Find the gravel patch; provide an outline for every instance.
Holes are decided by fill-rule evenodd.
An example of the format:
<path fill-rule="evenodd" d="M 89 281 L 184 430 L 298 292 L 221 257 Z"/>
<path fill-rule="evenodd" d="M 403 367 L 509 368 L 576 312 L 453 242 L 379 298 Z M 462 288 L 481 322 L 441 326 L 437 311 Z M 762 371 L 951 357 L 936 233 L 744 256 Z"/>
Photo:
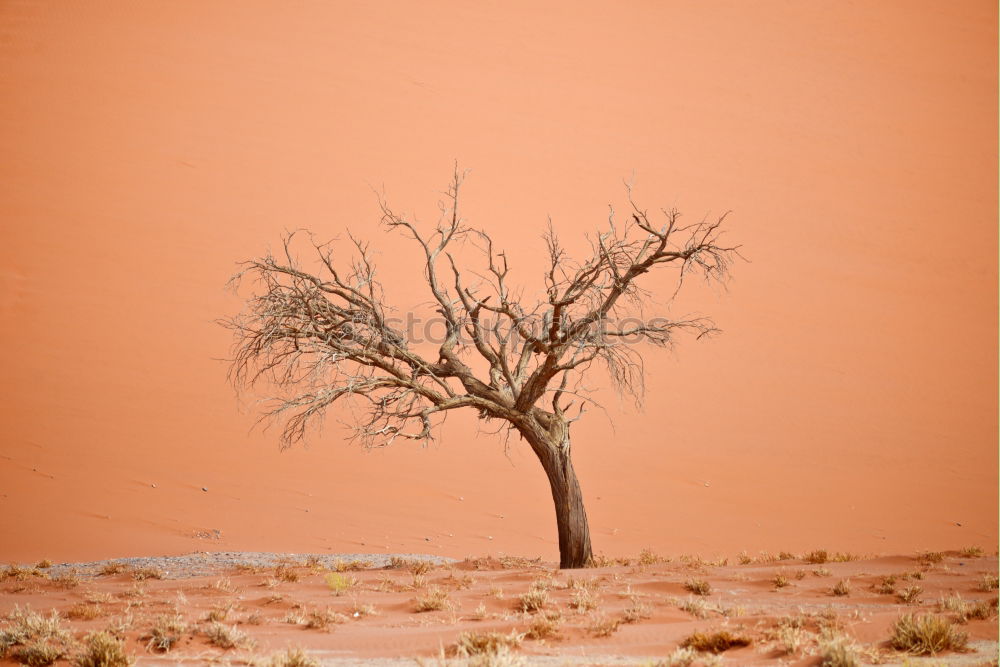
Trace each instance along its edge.
<path fill-rule="evenodd" d="M 189 554 L 173 556 L 131 557 L 88 562 L 54 564 L 46 570 L 51 576 L 73 571 L 82 578 L 96 577 L 101 569 L 109 563 L 120 563 L 129 568 L 154 568 L 161 571 L 165 579 L 179 579 L 211 575 L 243 565 L 264 568 L 274 567 L 284 562 L 304 563 L 309 559 L 314 559 L 324 566 L 332 568 L 339 561 L 347 562 L 356 560 L 368 562 L 371 570 L 388 567 L 392 558 L 425 561 L 440 565 L 457 562 L 456 559 L 424 554 L 372 554 L 360 553 L 326 554 L 261 552 L 197 552 Z M 33 564 L 25 563 L 29 568 Z"/>

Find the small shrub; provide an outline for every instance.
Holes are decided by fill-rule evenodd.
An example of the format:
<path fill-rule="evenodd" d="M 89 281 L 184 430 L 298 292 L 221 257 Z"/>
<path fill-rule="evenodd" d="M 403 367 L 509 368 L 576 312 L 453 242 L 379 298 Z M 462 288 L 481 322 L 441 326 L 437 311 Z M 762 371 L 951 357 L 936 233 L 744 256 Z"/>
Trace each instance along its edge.
<path fill-rule="evenodd" d="M 223 649 L 229 649 L 238 647 L 245 648 L 252 646 L 254 642 L 243 632 L 234 626 L 228 626 L 219 622 L 213 622 L 204 627 L 203 631 L 209 643 Z"/>
<path fill-rule="evenodd" d="M 950 650 L 961 651 L 967 646 L 967 634 L 956 630 L 947 619 L 931 614 L 916 615 L 908 614 L 898 619 L 893 625 L 890 643 L 894 649 L 918 655 L 934 655 L 940 652 Z"/>
<path fill-rule="evenodd" d="M 816 564 L 823 564 L 829 561 L 829 553 L 824 549 L 819 550 L 815 550 L 806 554 L 803 558 L 807 563 Z"/>
<path fill-rule="evenodd" d="M 142 567 L 140 568 L 133 568 L 130 572 L 132 578 L 136 581 L 142 581 L 150 579 L 163 579 L 163 572 L 155 567 Z"/>
<path fill-rule="evenodd" d="M 129 657 L 125 651 L 124 642 L 107 632 L 102 631 L 89 634 L 85 640 L 83 652 L 74 658 L 73 663 L 78 667 L 127 667 L 133 663 L 134 659 Z"/>
<path fill-rule="evenodd" d="M 793 560 L 797 557 L 796 555 L 786 551 L 780 551 L 777 557 L 779 561 Z"/>
<path fill-rule="evenodd" d="M 746 551 L 742 551 L 737 555 L 737 559 L 740 565 L 745 565 L 753 563 L 753 559 Z"/>
<path fill-rule="evenodd" d="M 820 577 L 827 577 L 832 575 L 832 572 L 828 568 L 823 567 L 812 570 L 812 572 L 815 576 Z"/>
<path fill-rule="evenodd" d="M 331 624 L 341 624 L 349 621 L 348 617 L 342 614 L 327 608 L 322 610 L 310 610 L 304 617 L 302 623 L 308 629 L 327 630 Z"/>
<path fill-rule="evenodd" d="M 637 602 L 633 602 L 630 606 L 623 610 L 622 617 L 622 622 L 628 624 L 637 623 L 645 619 L 650 617 L 651 613 L 648 607 Z"/>
<path fill-rule="evenodd" d="M 698 579 L 688 579 L 684 584 L 684 589 L 696 595 L 706 596 L 711 593 L 711 586 L 707 581 Z"/>
<path fill-rule="evenodd" d="M 50 580 L 53 585 L 59 588 L 67 589 L 71 589 L 79 586 L 81 579 L 75 570 L 71 569 L 50 578 Z"/>
<path fill-rule="evenodd" d="M 850 595 L 851 589 L 850 585 L 850 581 L 845 579 L 840 581 L 833 587 L 832 592 L 833 596 L 846 596 Z"/>
<path fill-rule="evenodd" d="M 533 590 L 525 593 L 519 596 L 517 607 L 519 611 L 530 613 L 538 612 L 546 606 L 548 602 L 548 595 L 546 591 L 542 590 Z"/>
<path fill-rule="evenodd" d="M 47 559 L 43 559 L 36 564 L 34 568 L 41 569 L 46 569 L 52 567 L 53 564 L 51 560 Z M 981 555 L 981 549 L 980 552 Z"/>
<path fill-rule="evenodd" d="M 265 663 L 256 663 L 260 667 L 319 667 L 321 662 L 309 656 L 300 648 L 288 648 L 285 652 L 272 655 Z"/>
<path fill-rule="evenodd" d="M 897 593 L 898 600 L 906 604 L 912 604 L 919 603 L 919 596 L 922 594 L 923 590 L 920 586 L 910 586 Z"/>
<path fill-rule="evenodd" d="M 471 657 L 483 655 L 494 655 L 504 650 L 509 650 L 519 648 L 525 635 L 514 632 L 508 634 L 492 631 L 494 632 L 464 632 L 459 635 L 456 642 L 454 653 L 460 657 Z"/>
<path fill-rule="evenodd" d="M 884 595 L 893 595 L 896 591 L 896 585 L 897 577 L 893 575 L 882 576 L 878 584 L 873 585 L 873 590 L 877 593 Z"/>
<path fill-rule="evenodd" d="M 187 625 L 180 615 L 161 615 L 155 619 L 149 632 L 139 638 L 147 642 L 146 646 L 148 650 L 156 652 L 168 652 L 180 641 L 187 629 Z"/>
<path fill-rule="evenodd" d="M 727 630 L 711 632 L 696 632 L 686 638 L 682 641 L 681 646 L 701 652 L 720 653 L 732 648 L 748 646 L 753 642 L 750 638 L 742 635 L 736 635 Z"/>
<path fill-rule="evenodd" d="M 125 563 L 117 561 L 110 561 L 102 566 L 98 573 L 99 575 L 106 576 L 111 576 L 123 573 L 129 569 Z"/>
<path fill-rule="evenodd" d="M 354 618 L 361 618 L 369 616 L 376 616 L 378 613 L 374 605 L 362 603 L 358 600 L 354 600 L 349 608 L 349 615 Z"/>
<path fill-rule="evenodd" d="M 997 574 L 988 573 L 984 573 L 977 587 L 978 590 L 985 592 L 996 591 L 1000 582 Z"/>
<path fill-rule="evenodd" d="M 31 639 L 16 647 L 11 653 L 11 657 L 18 662 L 33 667 L 45 667 L 67 656 L 68 649 L 66 644 L 48 639 Z"/>
<path fill-rule="evenodd" d="M 333 594 L 338 596 L 353 586 L 357 580 L 339 573 L 333 572 L 325 575 L 324 580 L 328 588 Z"/>
<path fill-rule="evenodd" d="M 693 649 L 684 647 L 680 647 L 675 650 L 663 660 L 656 663 L 653 667 L 689 667 L 700 657 L 698 652 Z"/>
<path fill-rule="evenodd" d="M 538 615 L 533 618 L 531 623 L 525 633 L 525 637 L 530 639 L 539 640 L 554 638 L 558 636 L 561 624 L 561 616 L 558 614 L 547 614 L 545 615 Z"/>
<path fill-rule="evenodd" d="M 98 604 L 78 603 L 66 611 L 63 615 L 72 620 L 92 620 L 99 617 L 104 613 L 102 607 Z"/>
<path fill-rule="evenodd" d="M 945 557 L 944 552 L 936 552 L 927 551 L 918 553 L 916 557 L 918 561 L 925 565 L 930 565 L 939 563 L 943 561 Z"/>
<path fill-rule="evenodd" d="M 776 588 L 779 589 L 789 586 L 790 582 L 786 575 L 782 573 L 779 573 L 774 576 L 772 582 Z"/>
<path fill-rule="evenodd" d="M 861 664 L 855 644 L 845 636 L 828 634 L 819 641 L 818 652 L 821 667 L 860 667 Z"/>
<path fill-rule="evenodd" d="M 979 558 L 984 555 L 984 551 L 981 547 L 977 546 L 972 546 L 964 548 L 960 551 L 960 555 L 965 558 Z"/>
<path fill-rule="evenodd" d="M 300 578 L 299 573 L 288 564 L 282 563 L 275 568 L 275 578 L 279 581 L 293 583 L 298 582 Z"/>
<path fill-rule="evenodd" d="M 602 614 L 594 616 L 587 628 L 591 635 L 595 637 L 607 637 L 616 632 L 621 624 L 620 620 L 607 617 Z"/>
<path fill-rule="evenodd" d="M 689 597 L 685 600 L 676 602 L 676 606 L 683 611 L 689 613 L 698 618 L 704 619 L 709 617 L 710 606 L 705 600 Z"/>
<path fill-rule="evenodd" d="M 640 553 L 637 560 L 639 564 L 647 566 L 656 564 L 662 561 L 663 559 L 649 549 L 643 549 Z"/>
<path fill-rule="evenodd" d="M 600 602 L 599 598 L 592 593 L 589 589 L 576 589 L 571 596 L 569 603 L 570 608 L 582 613 L 597 608 Z"/>
<path fill-rule="evenodd" d="M 309 656 L 300 648 L 288 648 L 285 653 L 277 654 L 271 657 L 267 663 L 267 667 L 320 667 L 319 661 Z"/>
<path fill-rule="evenodd" d="M 451 603 L 449 597 L 448 592 L 436 587 L 432 587 L 425 594 L 414 599 L 414 612 L 419 613 L 433 611 L 437 611 L 451 608 Z"/>

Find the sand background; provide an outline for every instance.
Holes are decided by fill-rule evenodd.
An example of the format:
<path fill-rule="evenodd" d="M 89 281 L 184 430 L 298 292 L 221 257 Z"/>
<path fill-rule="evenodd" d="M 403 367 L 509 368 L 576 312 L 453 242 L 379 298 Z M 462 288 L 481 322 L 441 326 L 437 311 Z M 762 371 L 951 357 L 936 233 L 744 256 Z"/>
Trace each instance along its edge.
<path fill-rule="evenodd" d="M 875 2 L 465 3 L 269 2 L 72 3 L 12 0 L 0 4 L 0 369 L 0 558 L 73 560 L 204 550 L 423 552 L 458 557 L 499 551 L 555 558 L 554 522 L 544 475 L 527 448 L 513 441 L 509 451 L 468 419 L 450 419 L 436 443 L 367 453 L 348 445 L 334 418 L 308 448 L 279 453 L 276 432 L 250 431 L 255 416 L 224 383 L 228 336 L 213 320 L 238 310 L 239 300 L 222 289 L 236 263 L 276 243 L 283 229 L 305 226 L 329 238 L 351 229 L 375 242 L 394 302 L 403 308 L 421 300 L 404 245 L 381 234 L 372 186 L 384 186 L 391 201 L 430 224 L 454 159 L 470 169 L 464 213 L 506 247 L 524 281 L 537 281 L 538 233 L 548 214 L 572 248 L 623 199 L 622 179 L 635 173 L 636 197 L 650 208 L 677 206 L 694 219 L 732 209 L 731 233 L 748 255 L 727 290 L 695 290 L 676 307 L 712 314 L 726 333 L 719 339 L 647 355 L 648 394 L 641 412 L 607 394 L 608 417 L 596 411 L 574 427 L 575 452 L 598 551 L 615 555 L 650 547 L 663 553 L 826 548 L 886 553 L 997 542 L 997 9 L 994 2 Z"/>

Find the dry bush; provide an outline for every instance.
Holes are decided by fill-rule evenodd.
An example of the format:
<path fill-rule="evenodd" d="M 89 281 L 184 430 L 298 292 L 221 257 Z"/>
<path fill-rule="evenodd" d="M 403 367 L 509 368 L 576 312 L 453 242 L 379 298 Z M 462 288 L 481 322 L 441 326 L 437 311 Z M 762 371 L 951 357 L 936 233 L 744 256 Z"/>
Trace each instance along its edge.
<path fill-rule="evenodd" d="M 830 555 L 830 562 L 850 562 L 860 560 L 864 557 L 862 555 L 845 552 L 838 552 Z"/>
<path fill-rule="evenodd" d="M 327 587 L 334 595 L 338 596 L 343 594 L 343 593 L 357 584 L 357 579 L 336 572 L 332 572 L 325 575 L 324 580 Z"/>
<path fill-rule="evenodd" d="M 23 581 L 33 577 L 43 578 L 47 575 L 37 568 L 29 568 L 20 566 L 16 564 L 9 564 L 0 574 L 0 581 L 8 579 L 13 579 L 19 581 Z"/>
<path fill-rule="evenodd" d="M 793 560 L 797 558 L 795 554 L 785 551 L 780 551 L 777 557 L 779 561 Z"/>
<path fill-rule="evenodd" d="M 128 564 L 113 560 L 104 564 L 97 573 L 103 576 L 108 577 L 128 571 Z"/>
<path fill-rule="evenodd" d="M 709 632 L 696 632 L 686 638 L 681 642 L 681 646 L 701 652 L 720 653 L 732 648 L 748 646 L 753 642 L 748 636 L 734 634 L 727 630 Z"/>
<path fill-rule="evenodd" d="M 989 600 L 967 601 L 962 598 L 960 594 L 956 594 L 941 597 L 938 602 L 938 610 L 952 612 L 957 614 L 958 623 L 965 623 L 971 620 L 985 620 L 991 618 L 996 612 L 997 599 Z"/>
<path fill-rule="evenodd" d="M 474 621 L 481 621 L 485 619 L 487 615 L 487 609 L 484 603 L 480 603 L 472 613 L 469 618 Z"/>
<path fill-rule="evenodd" d="M 475 578 L 469 575 L 456 576 L 455 572 L 451 571 L 448 576 L 441 579 L 438 583 L 445 585 L 455 590 L 463 590 L 471 588 L 476 582 Z"/>
<path fill-rule="evenodd" d="M 300 578 L 299 573 L 288 564 L 282 563 L 275 567 L 274 574 L 274 578 L 280 581 L 292 583 L 298 582 Z"/>
<path fill-rule="evenodd" d="M 915 604 L 919 603 L 919 596 L 922 594 L 923 590 L 920 586 L 910 586 L 897 593 L 897 600 L 906 604 Z"/>
<path fill-rule="evenodd" d="M 488 595 L 497 599 L 504 599 L 504 593 L 502 587 L 498 585 L 494 585 L 489 588 Z"/>
<path fill-rule="evenodd" d="M 147 642 L 146 646 L 147 650 L 158 652 L 169 652 L 182 638 L 187 631 L 187 625 L 181 615 L 161 615 L 155 619 L 149 632 L 141 636 L 140 639 Z"/>
<path fill-rule="evenodd" d="M 916 558 L 922 565 L 931 565 L 940 563 L 945 559 L 945 552 L 940 552 L 924 551 L 917 554 Z"/>
<path fill-rule="evenodd" d="M 62 626 L 58 613 L 54 609 L 47 618 L 29 608 L 22 609 L 16 605 L 8 615 L 6 625 L 0 632 L 0 657 L 10 654 L 16 661 L 33 666 L 47 665 L 66 656 L 75 644 L 71 632 Z"/>
<path fill-rule="evenodd" d="M 979 558 L 984 555 L 984 551 L 981 547 L 977 546 L 970 546 L 964 548 L 960 550 L 960 555 L 965 558 Z"/>
<path fill-rule="evenodd" d="M 66 571 L 50 578 L 51 583 L 58 588 L 67 589 L 71 589 L 77 587 L 81 582 L 79 575 L 75 569 L 70 569 Z"/>
<path fill-rule="evenodd" d="M 587 627 L 588 632 L 595 637 L 608 637 L 618 630 L 621 624 L 621 620 L 617 619 L 613 619 L 602 614 L 596 614 Z"/>
<path fill-rule="evenodd" d="M 234 601 L 222 604 L 216 605 L 206 614 L 205 620 L 211 622 L 221 622 L 226 620 L 230 612 L 234 608 L 235 604 Z"/>
<path fill-rule="evenodd" d="M 379 615 L 374 605 L 363 603 L 356 599 L 354 599 L 349 608 L 349 615 L 354 618 L 360 618 Z"/>
<path fill-rule="evenodd" d="M 574 590 L 568 604 L 573 609 L 581 613 L 592 610 L 597 608 L 600 603 L 600 599 L 587 588 L 582 588 Z"/>
<path fill-rule="evenodd" d="M 839 581 L 833 588 L 831 593 L 835 596 L 846 596 L 850 595 L 851 590 L 850 581 L 847 579 Z"/>
<path fill-rule="evenodd" d="M 881 577 L 880 581 L 872 586 L 872 590 L 883 595 L 893 595 L 896 591 L 896 587 L 897 577 L 894 575 L 887 575 Z"/>
<path fill-rule="evenodd" d="M 820 639 L 818 647 L 818 655 L 821 667 L 860 667 L 861 663 L 856 644 L 846 636 L 834 633 L 824 633 L 824 636 Z"/>
<path fill-rule="evenodd" d="M 98 618 L 104 614 L 103 608 L 98 604 L 77 603 L 62 614 L 67 618 L 73 620 L 91 620 Z"/>
<path fill-rule="evenodd" d="M 976 588 L 980 591 L 987 592 L 998 590 L 998 585 L 1000 585 L 1000 581 L 998 581 L 998 575 L 991 573 L 984 573 Z"/>
<path fill-rule="evenodd" d="M 150 579 L 163 579 L 163 572 L 157 568 L 153 567 L 136 567 L 129 570 L 130 575 L 134 581 L 144 581 Z"/>
<path fill-rule="evenodd" d="M 43 559 L 35 565 L 35 569 L 45 569 L 49 568 L 53 566 L 53 562 L 48 559 Z M 981 549 L 980 552 L 981 554 Z"/>
<path fill-rule="evenodd" d="M 232 582 L 228 577 L 223 577 L 211 583 L 207 588 L 227 593 L 234 593 L 236 589 Z"/>
<path fill-rule="evenodd" d="M 126 654 L 124 642 L 108 632 L 101 631 L 89 634 L 84 641 L 84 648 L 82 652 L 73 658 L 73 663 L 78 667 L 129 667 L 135 660 Z"/>
<path fill-rule="evenodd" d="M 651 616 L 651 612 L 648 607 L 637 602 L 633 602 L 632 604 L 623 610 L 622 617 L 622 622 L 628 624 L 637 623 Z"/>
<path fill-rule="evenodd" d="M 772 580 L 772 582 L 775 588 L 780 589 L 792 584 L 784 573 L 777 573 Z"/>
<path fill-rule="evenodd" d="M 653 667 L 689 667 L 700 657 L 698 652 L 690 648 L 680 647 L 676 649 L 662 661 L 658 661 Z"/>
<path fill-rule="evenodd" d="M 338 572 L 353 571 L 360 571 L 372 569 L 372 562 L 355 559 L 348 561 L 344 561 L 337 559 L 334 564 L 333 569 Z"/>
<path fill-rule="evenodd" d="M 668 562 L 669 559 L 661 557 L 651 550 L 647 548 L 642 550 L 638 556 L 637 559 L 638 564 L 644 566 L 653 565 L 662 562 Z"/>
<path fill-rule="evenodd" d="M 533 613 L 540 611 L 548 604 L 548 593 L 544 590 L 532 590 L 522 594 L 518 598 L 517 609 L 522 612 Z"/>
<path fill-rule="evenodd" d="M 417 613 L 450 609 L 452 605 L 448 592 L 437 587 L 431 587 L 425 594 L 417 597 L 413 600 L 414 604 L 414 611 Z"/>
<path fill-rule="evenodd" d="M 697 595 L 706 596 L 711 593 L 711 587 L 708 581 L 698 579 L 688 579 L 683 586 L 685 590 Z"/>
<path fill-rule="evenodd" d="M 320 667 L 319 661 L 309 656 L 300 648 L 288 648 L 285 652 L 273 655 L 266 663 L 267 667 Z"/>
<path fill-rule="evenodd" d="M 829 554 L 827 550 L 823 549 L 819 549 L 808 553 L 803 556 L 803 560 L 808 563 L 815 564 L 823 564 L 829 561 Z"/>
<path fill-rule="evenodd" d="M 305 614 L 303 623 L 307 629 L 327 630 L 331 624 L 341 624 L 346 623 L 349 619 L 343 614 L 334 611 L 329 608 L 321 610 L 311 610 Z"/>
<path fill-rule="evenodd" d="M 562 622 L 562 617 L 560 613 L 556 612 L 548 612 L 548 613 L 537 615 L 533 618 L 531 623 L 525 633 L 525 637 L 536 640 L 541 640 L 555 638 L 559 636 L 559 632 Z"/>
<path fill-rule="evenodd" d="M 737 558 L 739 564 L 743 565 L 747 565 L 753 563 L 754 559 L 744 550 L 738 553 Z"/>
<path fill-rule="evenodd" d="M 831 576 L 832 572 L 828 568 L 822 567 L 823 568 L 818 568 L 812 571 L 813 574 L 818 577 L 824 577 Z"/>
<path fill-rule="evenodd" d="M 85 601 L 92 604 L 113 603 L 115 599 L 110 593 L 104 592 L 87 591 L 83 593 Z"/>
<path fill-rule="evenodd" d="M 219 622 L 213 622 L 204 627 L 202 631 L 206 637 L 210 644 L 225 649 L 238 648 L 249 648 L 254 645 L 254 641 L 245 633 L 234 626 L 228 626 Z"/>
<path fill-rule="evenodd" d="M 523 641 L 524 635 L 512 631 L 509 635 L 498 632 L 477 632 L 471 631 L 461 633 L 458 637 L 453 651 L 457 656 L 466 658 L 482 655 L 492 655 L 497 654 L 504 650 L 518 649 Z"/>
<path fill-rule="evenodd" d="M 959 631 L 945 618 L 931 614 L 916 615 L 908 614 L 898 619 L 893 625 L 890 643 L 893 649 L 918 655 L 933 654 L 948 650 L 959 651 L 966 648 L 968 637 L 964 632 Z"/>
<path fill-rule="evenodd" d="M 541 567 L 541 557 L 532 559 L 515 556 L 507 556 L 502 554 L 497 557 L 490 556 L 474 558 L 468 557 L 459 564 L 460 568 L 479 570 L 524 569 L 532 569 Z"/>

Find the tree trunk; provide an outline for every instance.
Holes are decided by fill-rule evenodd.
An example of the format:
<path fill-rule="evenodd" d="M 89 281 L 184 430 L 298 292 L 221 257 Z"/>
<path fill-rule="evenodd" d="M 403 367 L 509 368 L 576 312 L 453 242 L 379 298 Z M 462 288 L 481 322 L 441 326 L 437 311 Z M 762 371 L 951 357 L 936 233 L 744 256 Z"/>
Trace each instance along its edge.
<path fill-rule="evenodd" d="M 549 481 L 555 508 L 558 532 L 561 569 L 581 568 L 587 566 L 592 556 L 589 526 L 580 486 L 572 464 L 568 439 L 562 447 L 555 443 L 550 435 L 533 432 L 524 434 L 541 462 Z"/>

